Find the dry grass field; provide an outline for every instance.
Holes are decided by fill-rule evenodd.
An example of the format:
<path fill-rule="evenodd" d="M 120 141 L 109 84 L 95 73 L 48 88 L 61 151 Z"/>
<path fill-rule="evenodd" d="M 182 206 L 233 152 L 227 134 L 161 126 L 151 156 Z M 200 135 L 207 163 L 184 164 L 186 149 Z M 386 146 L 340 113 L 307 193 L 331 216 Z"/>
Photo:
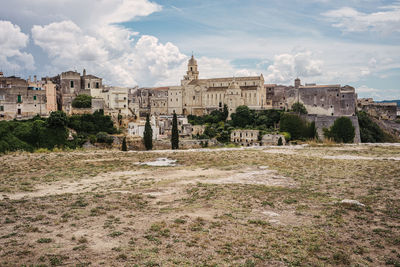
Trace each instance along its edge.
<path fill-rule="evenodd" d="M 125 152 L 115 151 L 85 151 L 42 153 L 14 153 L 1 156 L 0 187 L 0 266 L 400 266 L 400 146 L 319 146 L 274 147 L 251 149 L 213 149 L 182 151 Z M 364 205 L 341 203 L 343 199 L 356 200 Z"/>

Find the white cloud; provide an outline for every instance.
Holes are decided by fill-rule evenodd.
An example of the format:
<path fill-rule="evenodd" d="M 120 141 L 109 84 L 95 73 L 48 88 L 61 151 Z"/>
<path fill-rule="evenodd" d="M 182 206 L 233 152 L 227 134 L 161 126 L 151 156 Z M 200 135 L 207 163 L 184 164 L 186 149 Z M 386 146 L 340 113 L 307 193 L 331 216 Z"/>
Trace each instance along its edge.
<path fill-rule="evenodd" d="M 382 11 L 371 13 L 366 13 L 360 12 L 350 7 L 344 7 L 336 10 L 332 10 L 322 14 L 333 22 L 332 26 L 340 29 L 345 32 L 362 32 L 371 31 L 378 32 L 384 34 L 388 34 L 396 32 L 400 32 L 400 2 L 396 2 L 396 3 L 390 6 L 385 6 L 380 8 Z"/>
<path fill-rule="evenodd" d="M 374 88 L 371 88 L 365 85 L 361 86 L 357 88 L 356 87 L 356 92 L 359 93 L 366 93 L 379 92 L 379 90 Z"/>
<path fill-rule="evenodd" d="M 375 100 L 377 101 L 395 99 L 400 99 L 400 90 L 398 89 L 392 89 L 386 90 L 374 88 L 369 87 L 365 85 L 359 86 L 361 87 L 356 88 L 356 93 L 357 93 L 359 97 L 371 97 Z"/>
<path fill-rule="evenodd" d="M 281 54 L 275 56 L 273 64 L 268 67 L 267 72 L 265 79 L 268 82 L 280 83 L 284 83 L 292 81 L 295 77 L 313 77 L 321 75 L 322 71 L 323 61 L 318 59 L 313 58 L 313 54 L 309 50 L 304 52 L 299 52 L 291 54 Z"/>
<path fill-rule="evenodd" d="M 49 56 L 59 64 L 63 63 L 66 64 L 70 63 L 69 61 L 81 60 L 84 61 L 94 61 L 107 58 L 108 53 L 97 39 L 91 36 L 85 35 L 77 25 L 71 21 L 64 21 L 60 22 L 56 22 L 42 27 L 37 25 L 33 26 L 32 31 L 32 36 L 35 44 L 39 46 L 47 52 Z"/>
<path fill-rule="evenodd" d="M 42 26 L 37 24 L 32 27 L 32 36 L 35 44 L 39 46 L 48 54 L 51 64 L 47 69 L 52 69 L 58 72 L 65 71 L 69 69 L 79 69 L 86 68 L 89 72 L 104 78 L 106 83 L 115 85 L 132 86 L 137 84 L 145 86 L 155 85 L 164 82 L 172 83 L 172 78 L 175 78 L 174 85 L 179 82 L 176 78 L 182 75 L 177 76 L 178 69 L 182 69 L 182 65 L 186 58 L 175 45 L 169 42 L 162 44 L 156 37 L 146 35 L 136 38 L 139 33 L 115 24 L 128 21 L 138 16 L 146 16 L 161 9 L 160 5 L 144 0 L 106 0 L 100 1 L 90 0 L 85 2 L 73 0 L 69 2 L 69 6 L 77 6 L 64 11 L 60 9 L 60 5 L 57 1 L 41 0 L 48 4 L 45 9 L 52 10 L 61 17 L 66 17 L 67 19 Z M 79 13 L 85 9 L 87 14 Z M 77 14 L 69 10 L 77 10 Z"/>
<path fill-rule="evenodd" d="M 108 25 L 100 28 L 98 32 L 94 32 L 90 35 L 86 33 L 74 23 L 71 21 L 62 21 L 43 26 L 34 26 L 32 29 L 32 35 L 35 43 L 48 53 L 53 65 L 57 66 L 58 69 L 63 70 L 74 67 L 79 69 L 86 68 L 95 74 L 104 77 L 105 81 L 114 85 L 119 85 L 132 86 L 138 83 L 141 84 L 151 85 L 168 78 L 182 63 L 187 57 L 180 53 L 178 48 L 171 43 L 160 44 L 156 37 L 143 35 L 135 44 L 132 38 L 134 34 L 128 30 L 115 26 Z"/>
<path fill-rule="evenodd" d="M 17 26 L 8 21 L 4 21 L 0 20 L 0 67 L 4 70 L 14 70 L 18 71 L 22 69 L 26 69 L 30 70 L 34 69 L 34 60 L 32 55 L 28 53 L 21 51 L 26 47 L 28 43 L 29 38 L 27 34 L 22 33 L 20 27 Z"/>

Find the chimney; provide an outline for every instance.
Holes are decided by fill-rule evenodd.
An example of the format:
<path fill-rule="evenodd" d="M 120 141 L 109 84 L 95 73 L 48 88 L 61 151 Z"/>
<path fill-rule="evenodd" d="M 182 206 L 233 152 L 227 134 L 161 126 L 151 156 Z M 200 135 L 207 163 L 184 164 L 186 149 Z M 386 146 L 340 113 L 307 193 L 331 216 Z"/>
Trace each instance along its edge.
<path fill-rule="evenodd" d="M 28 82 L 31 82 L 31 76 L 28 77 Z"/>
<path fill-rule="evenodd" d="M 38 76 L 34 75 L 34 80 L 35 84 L 37 81 L 37 77 Z"/>

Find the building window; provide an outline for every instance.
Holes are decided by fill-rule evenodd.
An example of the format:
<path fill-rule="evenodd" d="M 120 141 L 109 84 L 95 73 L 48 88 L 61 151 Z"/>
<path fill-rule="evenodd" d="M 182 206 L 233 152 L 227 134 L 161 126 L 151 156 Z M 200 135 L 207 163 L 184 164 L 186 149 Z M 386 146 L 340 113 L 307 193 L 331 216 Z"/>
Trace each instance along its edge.
<path fill-rule="evenodd" d="M 193 100 L 195 100 L 195 96 L 193 96 Z"/>
<path fill-rule="evenodd" d="M 99 86 L 99 82 L 96 82 L 96 87 L 98 90 Z"/>
<path fill-rule="evenodd" d="M 18 95 L 17 98 L 17 102 L 20 103 L 22 102 L 22 98 L 21 95 Z"/>
<path fill-rule="evenodd" d="M 33 100 L 37 100 L 37 96 L 35 94 L 33 97 Z"/>
<path fill-rule="evenodd" d="M 0 100 L 5 100 L 5 96 L 4 95 L 0 95 Z"/>
<path fill-rule="evenodd" d="M 21 109 L 17 109 L 17 114 L 20 115 L 21 115 Z"/>
<path fill-rule="evenodd" d="M 87 87 L 90 88 L 90 84 L 89 82 Z"/>
<path fill-rule="evenodd" d="M 0 106 L 0 111 L 4 111 L 4 106 Z"/>
<path fill-rule="evenodd" d="M 70 88 L 74 88 L 74 81 L 70 81 Z"/>

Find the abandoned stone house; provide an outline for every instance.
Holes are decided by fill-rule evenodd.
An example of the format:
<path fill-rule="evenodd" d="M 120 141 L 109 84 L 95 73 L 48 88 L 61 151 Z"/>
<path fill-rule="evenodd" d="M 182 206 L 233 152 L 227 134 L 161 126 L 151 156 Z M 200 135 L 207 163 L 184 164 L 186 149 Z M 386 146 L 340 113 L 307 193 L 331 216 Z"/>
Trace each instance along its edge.
<path fill-rule="evenodd" d="M 231 135 L 230 138 L 231 142 L 238 144 L 242 146 L 259 146 L 260 144 L 259 139 L 258 141 L 259 135 L 259 130 L 239 129 L 231 131 Z"/>
<path fill-rule="evenodd" d="M 55 110 L 55 86 L 49 80 L 37 81 L 35 77 L 34 83 L 30 79 L 26 80 L 14 76 L 4 77 L 2 72 L 0 72 L 0 120 L 25 119 L 31 118 L 37 115 L 44 116 L 48 116 L 50 112 Z"/>
<path fill-rule="evenodd" d="M 282 143 L 282 145 L 284 145 L 286 144 L 286 140 L 284 136 L 280 134 L 266 134 L 262 136 L 261 141 L 261 145 L 265 146 L 268 145 L 278 145 L 279 139 L 281 139 Z"/>

